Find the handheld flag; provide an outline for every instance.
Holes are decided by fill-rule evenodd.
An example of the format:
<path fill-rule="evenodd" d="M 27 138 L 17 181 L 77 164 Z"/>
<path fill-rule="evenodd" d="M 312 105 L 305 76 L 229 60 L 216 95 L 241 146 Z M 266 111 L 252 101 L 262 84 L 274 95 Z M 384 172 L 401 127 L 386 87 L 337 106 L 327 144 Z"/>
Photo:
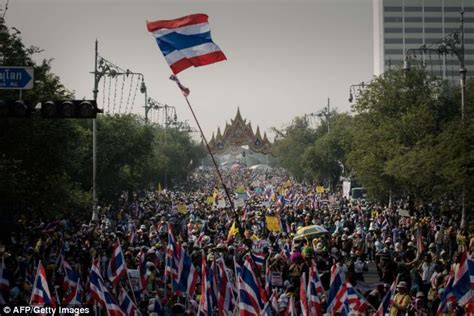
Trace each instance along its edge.
<path fill-rule="evenodd" d="M 38 264 L 37 270 L 31 297 L 30 301 L 30 305 L 35 305 L 42 306 L 49 305 L 55 307 L 57 303 L 53 300 L 49 290 L 46 276 L 46 272 L 43 265 L 42 265 L 41 260 Z"/>
<path fill-rule="evenodd" d="M 184 70 L 192 66 L 197 67 L 214 63 L 219 61 L 226 60 L 226 57 L 219 47 L 212 41 L 207 14 L 194 14 L 172 20 L 163 20 L 147 22 L 148 31 L 152 33 L 156 39 L 158 45 L 171 69 L 175 75 Z"/>
<path fill-rule="evenodd" d="M 116 284 L 120 281 L 121 277 L 127 273 L 127 267 L 126 269 L 125 259 L 121 248 L 120 241 L 117 239 L 113 245 L 112 256 L 109 262 L 107 273 L 108 278 L 112 283 Z"/>

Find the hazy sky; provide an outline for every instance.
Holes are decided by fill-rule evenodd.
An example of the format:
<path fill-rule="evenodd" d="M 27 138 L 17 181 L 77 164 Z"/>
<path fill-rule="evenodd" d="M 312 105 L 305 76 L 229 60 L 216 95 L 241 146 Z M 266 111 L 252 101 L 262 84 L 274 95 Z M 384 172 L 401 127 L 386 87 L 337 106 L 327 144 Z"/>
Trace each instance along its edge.
<path fill-rule="evenodd" d="M 179 90 L 168 78 L 171 72 L 153 38 L 146 28 L 145 21 L 175 18 L 194 13 L 208 13 L 213 39 L 227 55 L 228 60 L 208 66 L 186 70 L 179 75 L 182 83 L 191 89 L 190 99 L 207 136 L 234 116 L 238 105 L 244 118 L 250 119 L 254 128 L 259 124 L 262 131 L 269 131 L 270 127 L 283 127 L 296 116 L 320 110 L 325 106 L 329 96 L 332 106 L 342 111 L 349 111 L 348 93 L 350 85 L 369 80 L 373 74 L 372 21 L 372 0 L 215 0 L 211 1 L 191 0 L 120 0 L 10 0 L 6 21 L 8 25 L 18 28 L 26 45 L 35 45 L 45 49 L 40 58 L 54 58 L 53 69 L 67 88 L 75 91 L 78 98 L 92 98 L 93 77 L 89 72 L 93 70 L 95 38 L 99 39 L 99 51 L 101 55 L 118 65 L 144 74 L 150 97 L 176 107 L 179 120 L 188 120 L 192 126 L 196 126 Z M 142 112 L 143 96 L 138 92 L 134 112 Z"/>

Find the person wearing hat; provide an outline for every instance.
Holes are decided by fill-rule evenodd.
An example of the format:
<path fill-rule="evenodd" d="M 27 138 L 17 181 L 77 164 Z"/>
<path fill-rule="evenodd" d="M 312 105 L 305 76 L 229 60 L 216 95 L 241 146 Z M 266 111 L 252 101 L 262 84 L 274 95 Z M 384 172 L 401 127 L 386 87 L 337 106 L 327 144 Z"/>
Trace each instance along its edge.
<path fill-rule="evenodd" d="M 408 309 L 411 303 L 411 299 L 407 292 L 407 283 L 404 281 L 400 281 L 397 286 L 397 293 L 394 295 L 390 308 L 389 316 L 398 316 L 405 315 L 405 313 Z"/>

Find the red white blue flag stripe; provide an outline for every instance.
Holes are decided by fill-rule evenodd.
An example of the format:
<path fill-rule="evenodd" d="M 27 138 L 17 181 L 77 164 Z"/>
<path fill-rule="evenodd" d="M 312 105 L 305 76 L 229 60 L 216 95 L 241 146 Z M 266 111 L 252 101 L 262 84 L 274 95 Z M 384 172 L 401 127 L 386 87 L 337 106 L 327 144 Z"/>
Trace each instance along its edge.
<path fill-rule="evenodd" d="M 197 67 L 214 63 L 219 61 L 226 60 L 226 57 L 219 47 L 212 41 L 208 17 L 206 14 L 195 14 L 172 20 L 162 20 L 151 22 L 147 22 L 148 31 L 153 33 L 158 45 L 174 74 L 176 74 L 192 66 Z"/>

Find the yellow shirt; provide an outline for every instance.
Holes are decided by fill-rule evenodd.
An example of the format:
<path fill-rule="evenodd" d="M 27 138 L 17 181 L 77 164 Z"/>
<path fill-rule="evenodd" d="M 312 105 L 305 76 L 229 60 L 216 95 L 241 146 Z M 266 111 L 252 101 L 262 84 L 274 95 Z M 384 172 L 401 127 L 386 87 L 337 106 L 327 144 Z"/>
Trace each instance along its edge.
<path fill-rule="evenodd" d="M 392 316 L 396 316 L 399 311 L 403 312 L 406 311 L 411 303 L 411 299 L 409 295 L 407 294 L 406 294 L 396 293 L 393 299 L 394 304 L 390 307 L 390 311 L 389 315 Z M 400 305 L 401 308 L 399 309 L 394 306 L 396 304 Z"/>

